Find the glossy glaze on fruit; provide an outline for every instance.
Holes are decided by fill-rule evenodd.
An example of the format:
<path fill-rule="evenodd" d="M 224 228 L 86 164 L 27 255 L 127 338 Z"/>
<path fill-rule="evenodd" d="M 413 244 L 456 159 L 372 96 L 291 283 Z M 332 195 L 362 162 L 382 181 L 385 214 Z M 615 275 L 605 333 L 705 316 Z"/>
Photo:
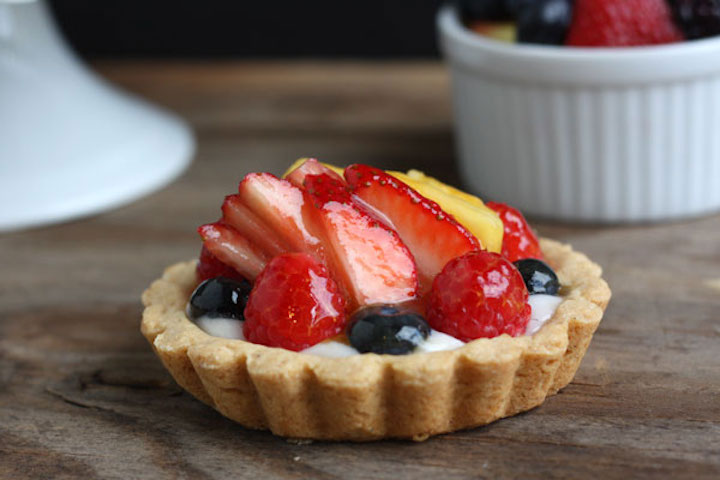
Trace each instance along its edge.
<path fill-rule="evenodd" d="M 331 277 L 326 267 L 306 253 L 292 253 L 278 256 L 272 259 L 257 279 L 250 294 L 245 311 L 244 336 L 248 341 L 270 346 L 276 346 L 298 351 L 339 334 L 346 327 L 345 301 L 336 283 Z"/>
<path fill-rule="evenodd" d="M 427 339 L 430 333 L 430 327 L 427 322 L 419 313 L 401 308 L 393 305 L 378 305 L 363 308 L 355 312 L 350 320 L 347 333 L 351 345 L 357 350 L 362 353 L 370 352 L 380 354 L 402 355 L 412 352 Z"/>
<path fill-rule="evenodd" d="M 248 297 L 252 287 L 246 280 L 237 280 L 224 277 L 217 277 L 203 281 L 194 291 L 188 303 L 187 313 L 190 320 L 196 320 L 201 317 L 216 318 L 226 318 L 240 320 L 244 320 L 244 311 L 248 301 Z"/>
<path fill-rule="evenodd" d="M 513 336 L 529 334 L 550 318 L 558 302 L 548 297 L 558 291 L 559 283 L 551 268 L 535 258 L 542 258 L 538 240 L 520 212 L 504 204 L 487 203 L 417 172 L 392 174 L 366 165 L 353 165 L 343 170 L 310 159 L 295 165 L 288 174 L 289 181 L 264 173 L 248 174 L 240 184 L 238 194 L 225 197 L 222 220 L 199 228 L 204 244 L 198 268 L 198 279 L 213 272 L 233 272 L 254 284 L 248 296 L 249 283 L 226 279 L 210 279 L 191 297 L 188 313 L 201 328 L 256 343 L 319 355 L 340 356 L 363 353 L 398 355 L 456 348 L 471 340 L 507 334 Z M 473 229 L 492 241 L 501 254 L 488 251 L 472 232 L 436 203 L 400 179 L 404 178 L 468 218 L 478 212 Z M 222 293 L 225 285 L 240 285 L 245 289 L 241 307 L 217 313 L 228 301 L 220 299 L 214 308 L 209 286 Z M 500 223 L 502 238 L 497 242 L 489 232 L 497 232 Z"/>
<path fill-rule="evenodd" d="M 522 276 L 526 286 L 530 295 L 538 294 L 557 295 L 560 288 L 560 283 L 557 276 L 550 266 L 538 259 L 528 258 L 515 261 L 514 264 Z"/>

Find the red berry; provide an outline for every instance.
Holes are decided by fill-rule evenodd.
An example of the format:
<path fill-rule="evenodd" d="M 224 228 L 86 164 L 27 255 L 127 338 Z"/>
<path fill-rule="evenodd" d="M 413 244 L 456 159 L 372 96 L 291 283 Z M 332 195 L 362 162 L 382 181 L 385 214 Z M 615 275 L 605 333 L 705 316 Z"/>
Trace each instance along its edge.
<path fill-rule="evenodd" d="M 421 289 L 424 293 L 429 290 L 435 277 L 451 259 L 474 250 L 479 250 L 481 246 L 476 237 L 460 224 L 450 215 L 443 211 L 439 205 L 423 196 L 401 181 L 379 169 L 358 164 L 349 166 L 344 173 L 348 183 L 356 195 L 384 216 L 410 250 L 415 258 L 421 282 Z"/>
<path fill-rule="evenodd" d="M 683 36 L 672 20 L 670 10 L 665 0 L 576 0 L 573 17 L 566 43 L 573 46 L 594 47 L 610 47 L 647 45 L 671 43 L 683 40 Z"/>
<path fill-rule="evenodd" d="M 342 332 L 346 324 L 345 303 L 336 283 L 332 280 L 326 267 L 314 260 L 310 255 L 303 253 L 291 253 L 278 256 L 271 260 L 256 280 L 244 312 L 245 320 L 243 328 L 245 337 L 250 342 L 298 351 L 311 346 Z"/>
<path fill-rule="evenodd" d="M 475 251 L 450 261 L 435 279 L 428 301 L 427 318 L 432 328 L 467 342 L 479 338 L 490 338 L 503 334 L 515 336 L 524 334 L 531 315 L 531 306 L 527 303 L 528 292 L 522 277 L 518 270 L 505 258 L 498 254 L 485 251 Z"/>
<path fill-rule="evenodd" d="M 486 206 L 498 213 L 504 225 L 504 232 L 502 248 L 502 254 L 511 262 L 527 258 L 534 258 L 542 260 L 544 258 L 537 237 L 521 213 L 516 209 L 505 204 L 493 202 L 487 202 Z"/>
<path fill-rule="evenodd" d="M 244 277 L 237 271 L 228 265 L 218 260 L 203 244 L 196 270 L 198 282 L 201 282 L 211 278 L 222 277 L 239 280 L 244 280 Z"/>
<path fill-rule="evenodd" d="M 418 285 L 416 265 L 411 253 L 395 231 L 374 217 L 353 199 L 344 182 L 327 174 L 307 175 L 304 180 L 305 189 L 314 206 L 311 217 L 316 227 L 312 229 L 321 232 L 329 266 L 347 294 L 352 308 L 373 304 L 393 304 L 413 299 L 417 294 Z"/>

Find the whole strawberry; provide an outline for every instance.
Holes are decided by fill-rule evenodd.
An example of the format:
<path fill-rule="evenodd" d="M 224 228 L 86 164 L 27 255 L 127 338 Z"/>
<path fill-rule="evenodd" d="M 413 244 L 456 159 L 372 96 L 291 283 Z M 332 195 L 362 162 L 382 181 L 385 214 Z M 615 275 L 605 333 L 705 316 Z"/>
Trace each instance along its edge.
<path fill-rule="evenodd" d="M 450 261 L 435 279 L 428 300 L 427 319 L 432 328 L 467 342 L 479 338 L 490 338 L 504 334 L 515 336 L 524 334 L 531 315 L 531 306 L 527 303 L 529 294 L 522 277 L 518 270 L 505 258 L 498 254 L 485 251 L 476 251 L 464 255 Z"/>
<path fill-rule="evenodd" d="M 566 41 L 567 45 L 583 47 L 613 47 L 651 45 L 677 42 L 683 40 L 683 36 L 672 20 L 670 10 L 665 0 L 576 0 L 571 26 Z"/>
<path fill-rule="evenodd" d="M 246 338 L 250 342 L 297 351 L 311 346 L 342 332 L 346 325 L 345 300 L 340 294 L 337 284 L 330 276 L 327 269 L 306 253 L 288 253 L 273 258 L 257 278 L 244 312 L 245 322 L 242 330 Z"/>
<path fill-rule="evenodd" d="M 486 205 L 493 210 L 497 212 L 503 222 L 504 230 L 502 249 L 502 255 L 506 257 L 511 263 L 521 259 L 529 258 L 544 259 L 537 237 L 523 216 L 518 210 L 503 203 L 487 202 Z"/>

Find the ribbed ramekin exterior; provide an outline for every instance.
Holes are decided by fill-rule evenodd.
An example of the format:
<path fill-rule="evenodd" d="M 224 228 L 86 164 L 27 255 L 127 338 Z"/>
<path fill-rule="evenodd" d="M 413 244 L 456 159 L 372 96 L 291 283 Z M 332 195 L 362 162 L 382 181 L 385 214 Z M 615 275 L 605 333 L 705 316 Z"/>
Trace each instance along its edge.
<path fill-rule="evenodd" d="M 538 74 L 543 80 L 534 80 L 533 72 L 539 72 L 537 57 L 525 76 L 518 73 L 517 55 L 513 60 L 513 71 L 503 72 L 497 49 L 492 51 L 492 66 L 480 51 L 475 65 L 472 44 L 455 45 L 446 35 L 444 47 L 451 71 L 457 145 L 464 180 L 472 190 L 486 198 L 511 203 L 527 214 L 554 219 L 605 222 L 656 221 L 699 215 L 720 209 L 720 63 L 717 56 L 707 59 L 719 65 L 715 72 L 704 68 L 696 77 L 689 74 L 657 81 L 649 71 L 646 81 L 636 79 L 623 83 L 619 71 L 609 72 L 607 81 L 571 78 L 563 82 L 558 72 Z M 554 68 L 562 67 L 561 58 L 553 57 Z M 609 63 L 605 50 L 603 62 Z"/>
<path fill-rule="evenodd" d="M 485 197 L 510 202 L 530 215 L 584 221 L 631 221 L 660 220 L 700 214 L 720 208 L 720 76 L 642 87 L 586 88 L 524 84 L 486 78 L 460 68 L 452 69 L 457 141 L 465 182 Z"/>

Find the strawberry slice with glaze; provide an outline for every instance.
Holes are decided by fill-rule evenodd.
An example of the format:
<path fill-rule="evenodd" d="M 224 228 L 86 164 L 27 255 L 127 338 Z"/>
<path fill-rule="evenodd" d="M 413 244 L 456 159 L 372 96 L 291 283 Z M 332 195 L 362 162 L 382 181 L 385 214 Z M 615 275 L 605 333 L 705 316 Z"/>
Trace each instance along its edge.
<path fill-rule="evenodd" d="M 344 179 L 332 170 L 313 158 L 309 158 L 298 167 L 287 174 L 285 178 L 297 187 L 303 188 L 305 177 L 309 175 L 317 175 L 326 174 L 335 179 L 343 183 L 344 183 Z"/>
<path fill-rule="evenodd" d="M 312 253 L 323 259 L 323 247 L 321 241 L 308 227 L 305 219 L 311 207 L 309 200 L 303 190 L 293 185 L 286 180 L 280 179 L 269 173 L 251 173 L 246 176 L 239 185 L 239 198 L 246 207 L 259 218 L 272 230 L 283 245 L 287 247 L 287 251 Z"/>
<path fill-rule="evenodd" d="M 416 298 L 418 285 L 416 266 L 412 255 L 395 231 L 372 216 L 353 200 L 344 183 L 328 174 L 306 175 L 304 182 L 306 191 L 313 202 L 315 219 L 324 239 L 329 266 L 346 291 L 351 309 L 355 307 L 372 304 L 393 304 Z"/>
<path fill-rule="evenodd" d="M 260 249 L 245 238 L 233 228 L 221 222 L 199 226 L 198 231 L 202 238 L 206 249 L 220 262 L 231 267 L 244 277 L 252 281 L 259 275 L 266 265 L 268 259 Z"/>
<path fill-rule="evenodd" d="M 219 277 L 224 277 L 240 281 L 246 279 L 233 268 L 225 264 L 219 260 L 203 245 L 201 251 L 196 269 L 198 283 L 212 278 Z"/>
<path fill-rule="evenodd" d="M 273 257 L 287 252 L 289 248 L 282 239 L 278 237 L 272 229 L 260 218 L 251 211 L 248 207 L 244 205 L 239 194 L 227 196 L 222 206 L 223 218 L 224 223 L 233 227 L 243 236 L 251 242 L 259 247 L 268 257 Z"/>
<path fill-rule="evenodd" d="M 414 255 L 420 279 L 421 292 L 426 292 L 430 289 L 434 278 L 450 260 L 469 252 L 483 249 L 476 237 L 434 202 L 424 197 L 403 182 L 381 170 L 366 165 L 356 164 L 346 168 L 344 174 L 348 184 L 355 195 L 375 209 L 383 213 L 403 241 Z"/>

